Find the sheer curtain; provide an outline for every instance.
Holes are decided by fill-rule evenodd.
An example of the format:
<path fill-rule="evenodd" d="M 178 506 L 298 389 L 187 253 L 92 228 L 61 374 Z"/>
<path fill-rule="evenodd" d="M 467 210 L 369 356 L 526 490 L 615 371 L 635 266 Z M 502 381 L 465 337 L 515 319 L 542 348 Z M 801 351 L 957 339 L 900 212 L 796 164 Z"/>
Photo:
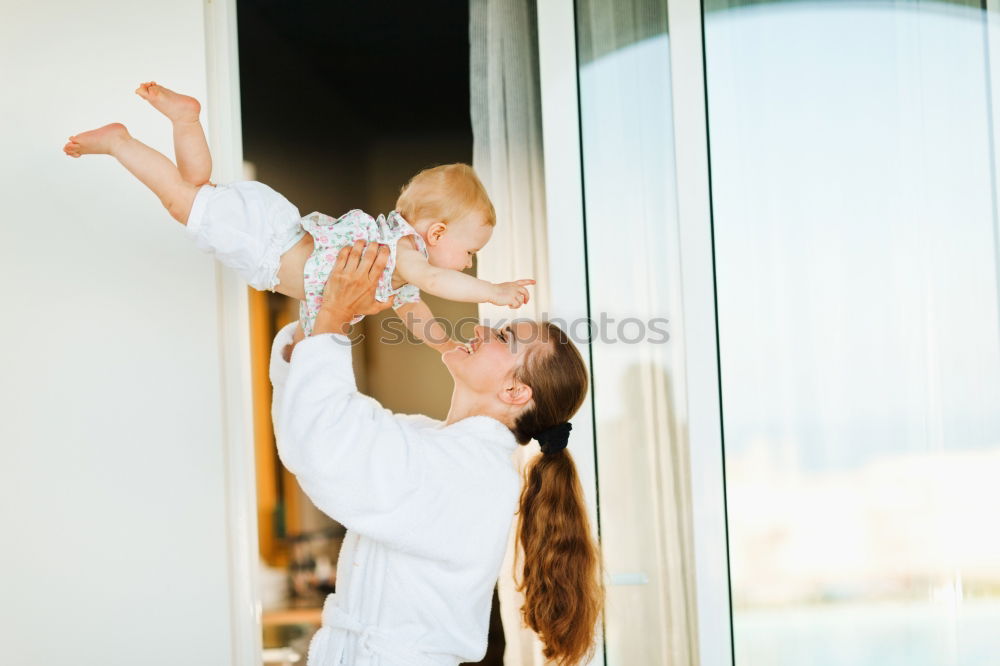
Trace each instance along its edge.
<path fill-rule="evenodd" d="M 480 317 L 491 324 L 514 317 L 542 318 L 548 307 L 547 280 L 547 248 L 535 0 L 470 0 L 470 70 L 471 116 L 474 138 L 473 165 L 490 194 L 497 212 L 497 224 L 490 242 L 477 257 L 477 276 L 495 282 L 533 277 L 538 283 L 527 306 L 515 311 L 486 304 L 480 306 Z M 499 584 L 501 611 L 506 640 L 505 665 L 530 666 L 544 664 L 540 643 L 534 633 L 522 625 L 520 611 L 524 597 L 517 592 L 513 572 L 515 542 L 513 528 Z M 514 460 L 520 471 L 539 451 L 535 442 L 517 449 Z"/>
<path fill-rule="evenodd" d="M 492 281 L 503 281 L 531 277 L 540 283 L 529 306 L 516 311 L 517 317 L 537 317 L 547 310 L 548 301 L 545 286 L 547 270 L 547 249 L 535 1 L 531 0 L 472 0 L 470 7 L 470 71 L 471 115 L 474 138 L 473 165 L 486 186 L 496 208 L 498 222 L 491 241 L 478 256 L 478 277 Z M 512 311 L 487 305 L 481 307 L 480 314 L 491 319 L 509 319 Z"/>

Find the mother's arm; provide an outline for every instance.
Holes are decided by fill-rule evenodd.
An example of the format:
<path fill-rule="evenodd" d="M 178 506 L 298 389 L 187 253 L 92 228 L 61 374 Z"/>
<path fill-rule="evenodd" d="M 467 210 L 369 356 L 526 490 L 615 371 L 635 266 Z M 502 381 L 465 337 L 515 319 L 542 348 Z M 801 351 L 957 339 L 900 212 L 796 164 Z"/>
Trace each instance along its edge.
<path fill-rule="evenodd" d="M 352 530 L 412 550 L 424 550 L 418 528 L 422 515 L 435 501 L 423 495 L 434 487 L 424 483 L 426 465 L 412 429 L 406 428 L 391 412 L 357 390 L 353 374 L 350 341 L 344 334 L 354 313 L 368 314 L 389 306 L 374 300 L 374 289 L 388 253 L 363 252 L 357 247 L 343 250 L 327 284 L 323 306 L 316 321 L 313 335 L 294 346 L 290 365 L 280 358 L 281 348 L 292 340 L 290 326 L 280 332 L 272 351 L 272 380 L 275 385 L 275 421 L 279 453 L 285 466 L 296 475 L 303 490 L 317 507 Z"/>
<path fill-rule="evenodd" d="M 314 325 L 313 336 L 328 333 L 347 334 L 355 312 L 359 314 L 372 314 L 391 307 L 392 298 L 383 304 L 374 298 L 375 289 L 389 258 L 388 247 L 374 243 L 366 245 L 364 241 L 358 240 L 351 246 L 345 246 L 339 252 L 324 289 L 323 302 Z M 290 323 L 276 335 L 272 348 L 269 373 L 273 387 L 272 400 L 272 420 L 277 430 L 292 351 L 302 339 L 302 328 Z M 344 336 L 340 341 L 349 347 L 350 341 Z M 353 371 L 350 378 L 353 385 Z"/>

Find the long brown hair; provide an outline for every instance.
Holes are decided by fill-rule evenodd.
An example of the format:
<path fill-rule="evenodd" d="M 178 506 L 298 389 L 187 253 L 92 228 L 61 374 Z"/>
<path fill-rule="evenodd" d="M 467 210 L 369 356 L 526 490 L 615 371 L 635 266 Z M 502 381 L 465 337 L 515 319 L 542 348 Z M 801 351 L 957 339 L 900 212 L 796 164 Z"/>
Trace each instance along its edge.
<path fill-rule="evenodd" d="M 561 666 L 574 664 L 593 655 L 595 627 L 604 603 L 599 550 L 591 535 L 582 489 L 572 457 L 567 449 L 538 456 L 529 466 L 520 498 L 517 532 L 523 555 L 523 572 L 518 588 L 526 596 L 522 611 L 523 622 L 538 634 L 544 645 L 543 656 Z M 532 406 L 518 416 L 513 429 L 516 440 L 523 445 L 547 428 L 567 422 L 579 408 L 585 398 L 588 382 L 586 366 L 579 352 L 564 332 L 552 323 L 540 322 L 538 331 L 542 340 L 551 344 L 534 347 L 515 373 L 515 379 L 532 388 Z"/>

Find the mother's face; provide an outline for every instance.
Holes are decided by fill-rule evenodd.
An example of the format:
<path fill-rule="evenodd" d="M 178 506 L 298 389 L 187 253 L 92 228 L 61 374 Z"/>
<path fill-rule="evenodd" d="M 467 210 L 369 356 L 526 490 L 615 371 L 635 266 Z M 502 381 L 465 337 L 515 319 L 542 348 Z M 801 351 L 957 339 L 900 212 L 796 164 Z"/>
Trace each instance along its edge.
<path fill-rule="evenodd" d="M 493 329 L 480 325 L 474 329 L 475 337 L 469 342 L 469 349 L 455 349 L 443 354 L 442 359 L 458 386 L 463 386 L 479 393 L 493 393 L 504 390 L 510 383 L 515 369 L 520 366 L 529 350 L 534 346 L 542 343 L 538 341 L 538 327 L 534 322 L 521 321 Z"/>

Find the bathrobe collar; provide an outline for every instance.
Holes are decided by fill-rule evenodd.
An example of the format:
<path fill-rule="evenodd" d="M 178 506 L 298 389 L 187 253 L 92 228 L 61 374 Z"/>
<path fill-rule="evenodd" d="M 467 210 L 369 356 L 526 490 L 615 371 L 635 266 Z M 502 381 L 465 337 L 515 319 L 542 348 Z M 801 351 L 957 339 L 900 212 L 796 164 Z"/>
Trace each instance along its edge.
<path fill-rule="evenodd" d="M 509 451 L 516 449 L 518 445 L 513 434 L 507 426 L 495 418 L 484 415 L 472 415 L 449 425 L 442 424 L 439 428 L 440 430 L 458 433 L 468 433 L 485 437 L 489 443 L 498 445 Z"/>

